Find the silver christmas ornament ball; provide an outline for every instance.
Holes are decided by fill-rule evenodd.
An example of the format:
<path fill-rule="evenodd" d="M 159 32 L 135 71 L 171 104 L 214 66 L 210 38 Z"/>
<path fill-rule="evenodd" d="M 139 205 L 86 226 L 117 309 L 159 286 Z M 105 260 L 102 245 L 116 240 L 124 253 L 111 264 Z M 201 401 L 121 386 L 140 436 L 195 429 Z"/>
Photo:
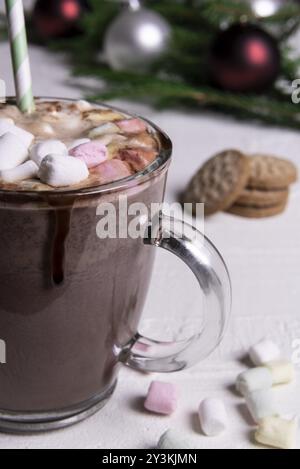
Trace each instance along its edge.
<path fill-rule="evenodd" d="M 271 16 L 275 14 L 284 6 L 290 3 L 290 4 L 294 2 L 296 0 L 247 0 L 256 16 L 259 17 L 263 18 Z"/>
<path fill-rule="evenodd" d="M 135 8 L 131 6 L 123 11 L 113 22 L 108 29 L 104 42 L 104 58 L 113 70 L 124 70 L 145 71 L 160 57 L 167 51 L 171 35 L 171 29 L 167 21 L 160 15 L 137 4 Z"/>

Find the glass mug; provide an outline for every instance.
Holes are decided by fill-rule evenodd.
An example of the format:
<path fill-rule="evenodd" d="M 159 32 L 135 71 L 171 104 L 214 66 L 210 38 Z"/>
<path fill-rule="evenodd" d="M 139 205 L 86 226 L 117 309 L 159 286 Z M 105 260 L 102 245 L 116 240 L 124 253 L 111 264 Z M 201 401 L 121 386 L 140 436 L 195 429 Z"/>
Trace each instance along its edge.
<path fill-rule="evenodd" d="M 6 363 L 0 363 L 0 430 L 5 431 L 30 432 L 58 428 L 75 423 L 93 414 L 103 406 L 114 391 L 119 367 L 122 363 L 139 370 L 161 372 L 170 372 L 181 370 L 198 362 L 213 351 L 222 338 L 231 305 L 231 286 L 228 271 L 221 256 L 209 240 L 199 233 L 195 242 L 195 228 L 185 226 L 184 235 L 179 237 L 176 233 L 176 223 L 172 224 L 173 228 L 165 228 L 164 214 L 156 218 L 156 223 L 150 220 L 144 237 L 99 239 L 96 232 L 98 219 L 96 212 L 98 206 L 107 202 L 113 203 L 118 212 L 118 195 L 127 196 L 128 205 L 142 201 L 146 206 L 163 201 L 172 148 L 170 139 L 152 123 L 148 124 L 158 133 L 161 143 L 161 150 L 158 158 L 145 170 L 128 178 L 94 188 L 48 192 L 18 192 L 0 191 L 0 283 L 1 287 L 0 306 L 0 337 L 6 348 Z M 195 274 L 204 297 L 199 313 L 204 315 L 203 328 L 188 339 L 177 342 L 161 342 L 142 337 L 138 332 L 138 326 L 150 281 L 155 252 L 158 247 L 165 249 L 181 258 Z"/>

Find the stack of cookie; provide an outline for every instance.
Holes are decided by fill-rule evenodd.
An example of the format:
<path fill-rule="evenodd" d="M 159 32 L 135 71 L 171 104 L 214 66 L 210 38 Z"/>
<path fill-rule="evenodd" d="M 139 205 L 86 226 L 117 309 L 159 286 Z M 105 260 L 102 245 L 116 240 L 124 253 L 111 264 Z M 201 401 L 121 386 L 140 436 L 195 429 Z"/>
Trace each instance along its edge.
<path fill-rule="evenodd" d="M 294 164 L 287 160 L 272 156 L 256 154 L 251 156 L 247 156 L 236 150 L 227 150 L 216 155 L 204 164 L 192 179 L 183 197 L 183 203 L 192 203 L 194 208 L 196 203 L 205 203 L 205 215 L 210 215 L 219 211 L 227 211 L 233 214 L 250 218 L 261 218 L 276 215 L 284 211 L 288 201 L 289 193 L 289 186 L 297 180 L 297 169 Z"/>

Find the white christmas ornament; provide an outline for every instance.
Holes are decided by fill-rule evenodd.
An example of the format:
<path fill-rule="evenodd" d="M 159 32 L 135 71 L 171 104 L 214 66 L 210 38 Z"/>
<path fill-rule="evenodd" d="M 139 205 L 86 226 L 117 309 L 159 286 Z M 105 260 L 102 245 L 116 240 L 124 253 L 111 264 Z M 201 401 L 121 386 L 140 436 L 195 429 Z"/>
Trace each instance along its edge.
<path fill-rule="evenodd" d="M 146 70 L 167 51 L 171 35 L 171 28 L 166 20 L 160 15 L 141 6 L 139 0 L 130 0 L 124 11 L 113 21 L 106 34 L 104 42 L 104 58 L 113 70 L 132 70 L 137 71 L 142 70 Z"/>
<path fill-rule="evenodd" d="M 248 0 L 253 11 L 256 15 L 257 17 L 261 17 L 262 18 L 271 16 L 275 14 L 285 5 L 293 2 L 290 0 Z"/>

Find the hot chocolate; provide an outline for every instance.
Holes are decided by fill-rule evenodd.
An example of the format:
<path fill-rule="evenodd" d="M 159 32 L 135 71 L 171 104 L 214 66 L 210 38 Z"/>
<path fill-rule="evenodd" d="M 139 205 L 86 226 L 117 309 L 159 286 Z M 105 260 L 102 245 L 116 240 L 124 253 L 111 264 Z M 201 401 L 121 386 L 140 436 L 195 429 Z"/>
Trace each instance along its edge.
<path fill-rule="evenodd" d="M 157 165 L 162 169 L 150 178 L 145 176 L 148 165 L 157 160 L 160 144 L 159 136 L 145 122 L 106 108 L 94 107 L 85 102 L 49 101 L 37 100 L 37 112 L 29 116 L 22 115 L 14 105 L 3 105 L 0 110 L 0 123 L 20 127 L 34 136 L 28 147 L 28 154 L 21 165 L 30 161 L 40 167 L 35 175 L 12 182 L 0 181 L 0 260 L 1 264 L 0 281 L 2 291 L 0 299 L 0 334 L 7 347 L 7 363 L 0 365 L 0 428 L 20 428 L 20 414 L 24 423 L 32 423 L 55 422 L 92 408 L 110 393 L 115 383 L 117 366 L 121 349 L 132 340 L 135 334 L 150 280 L 154 253 L 154 249 L 145 246 L 142 239 L 98 239 L 96 232 L 97 219 L 96 208 L 100 203 L 110 201 L 118 209 L 118 198 L 120 194 L 128 196 L 128 204 L 141 201 L 148 206 L 163 200 L 168 158 Z M 78 184 L 56 187 L 43 181 L 42 166 L 46 158 L 49 164 L 56 164 L 55 158 L 72 158 L 87 167 L 87 177 Z M 108 150 L 103 162 L 96 166 L 88 167 L 84 158 L 89 142 L 99 142 Z M 49 140 L 61 141 L 61 155 L 54 157 Z M 52 159 L 47 154 L 42 157 L 41 148 L 35 145 L 48 142 Z M 56 183 L 58 179 L 57 173 L 51 173 Z M 6 179 L 10 170 L 2 170 Z M 120 179 L 116 186 L 107 184 Z"/>
<path fill-rule="evenodd" d="M 143 170 L 155 160 L 159 152 L 160 143 L 157 134 L 145 121 L 108 108 L 92 105 L 87 102 L 45 101 L 37 100 L 35 113 L 23 115 L 14 104 L 7 104 L 0 107 L 0 190 L 27 190 L 43 191 L 76 189 L 94 187 L 131 176 Z"/>

